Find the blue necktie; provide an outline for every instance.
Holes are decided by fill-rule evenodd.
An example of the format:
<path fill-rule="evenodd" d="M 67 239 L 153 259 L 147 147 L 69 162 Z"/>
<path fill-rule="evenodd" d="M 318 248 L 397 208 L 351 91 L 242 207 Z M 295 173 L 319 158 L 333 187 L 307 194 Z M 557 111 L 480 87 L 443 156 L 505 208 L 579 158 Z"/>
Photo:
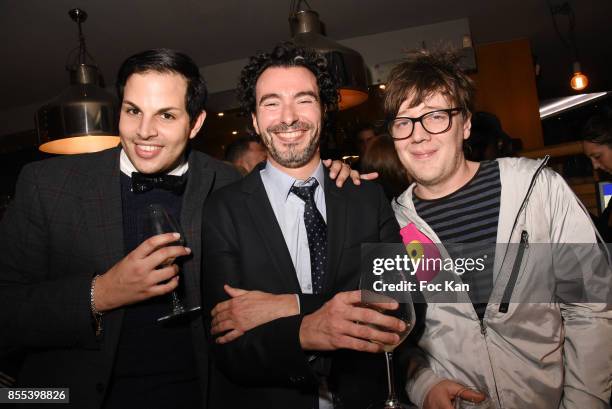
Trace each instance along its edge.
<path fill-rule="evenodd" d="M 319 183 L 314 178 L 314 183 L 309 186 L 300 187 L 296 186 L 292 186 L 289 190 L 305 202 L 304 213 L 304 219 L 309 246 L 313 294 L 321 294 L 323 290 L 324 277 L 327 266 L 327 227 L 325 221 L 316 206 L 314 198 L 314 193 Z"/>

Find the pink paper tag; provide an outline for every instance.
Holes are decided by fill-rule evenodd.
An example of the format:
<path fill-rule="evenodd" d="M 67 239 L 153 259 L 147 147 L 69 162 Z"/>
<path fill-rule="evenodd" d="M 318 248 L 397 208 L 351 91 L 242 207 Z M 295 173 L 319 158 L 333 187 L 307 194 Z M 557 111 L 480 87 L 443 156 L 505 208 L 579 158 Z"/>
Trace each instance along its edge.
<path fill-rule="evenodd" d="M 430 239 L 417 229 L 413 223 L 411 223 L 401 229 L 400 233 L 407 252 L 413 263 L 416 267 L 416 275 L 418 280 L 428 282 L 434 278 L 438 272 L 436 268 L 439 263 L 427 262 L 427 259 L 431 261 L 440 259 L 440 254 L 437 248 Z"/>

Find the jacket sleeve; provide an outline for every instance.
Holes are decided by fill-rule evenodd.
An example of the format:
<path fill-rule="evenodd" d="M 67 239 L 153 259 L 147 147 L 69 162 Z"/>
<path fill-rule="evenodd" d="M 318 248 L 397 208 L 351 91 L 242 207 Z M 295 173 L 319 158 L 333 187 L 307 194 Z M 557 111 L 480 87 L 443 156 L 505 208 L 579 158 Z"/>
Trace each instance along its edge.
<path fill-rule="evenodd" d="M 381 186 L 376 186 L 377 188 L 379 208 L 378 215 L 379 213 L 379 233 L 380 241 L 384 243 L 401 243 L 402 239 L 399 233 L 400 228 L 391 206 L 387 198 L 384 193 L 384 191 Z"/>
<path fill-rule="evenodd" d="M 610 295 L 612 291 L 612 274 L 610 268 L 608 254 L 596 246 L 589 246 L 588 243 L 596 243 L 596 233 L 590 217 L 579 200 L 559 175 L 548 170 L 546 175 L 549 179 L 547 196 L 549 200 L 552 224 L 551 229 L 551 242 L 564 246 L 564 252 L 571 252 L 576 259 L 576 263 L 569 263 L 575 271 L 572 275 L 578 275 L 584 287 L 583 300 L 576 296 L 560 305 L 564 324 L 564 390 L 561 408 L 567 409 L 592 408 L 608 408 L 612 379 L 612 311 L 610 301 Z M 589 303 L 588 293 L 597 289 L 597 303 Z M 587 266 L 604 265 L 603 271 L 594 272 Z M 600 258 L 601 263 L 594 263 L 595 258 Z M 591 254 L 585 257 L 584 252 Z"/>
<path fill-rule="evenodd" d="M 304 312 L 299 315 L 277 319 L 252 329 L 233 341 L 226 344 L 217 344 L 212 341 L 213 356 L 217 366 L 230 379 L 238 384 L 259 385 L 297 385 L 316 382 L 316 378 L 309 364 L 308 357 L 301 348 L 299 337 L 299 331 Z M 211 311 L 214 306 L 228 298 L 223 289 L 224 283 L 241 288 L 241 265 L 249 261 L 242 259 L 236 238 L 238 233 L 229 211 L 221 202 L 213 197 L 205 207 L 203 237 L 204 259 L 203 284 L 203 297 L 207 330 L 210 334 Z M 310 303 L 308 309 L 316 307 Z"/>
<path fill-rule="evenodd" d="M 411 402 L 422 409 L 424 401 L 432 387 L 445 379 L 439 376 L 430 368 L 423 350 L 416 345 L 409 348 L 406 354 L 408 357 L 407 381 L 405 390 Z"/>
<path fill-rule="evenodd" d="M 50 275 L 48 247 L 49 242 L 48 215 L 43 205 L 39 174 L 43 169 L 35 163 L 24 167 L 17 182 L 15 198 L 8 208 L 0 224 L 0 329 L 0 346 L 41 348 L 86 346 L 97 347 L 89 305 L 91 277 L 84 275 L 77 277 L 58 274 Z"/>

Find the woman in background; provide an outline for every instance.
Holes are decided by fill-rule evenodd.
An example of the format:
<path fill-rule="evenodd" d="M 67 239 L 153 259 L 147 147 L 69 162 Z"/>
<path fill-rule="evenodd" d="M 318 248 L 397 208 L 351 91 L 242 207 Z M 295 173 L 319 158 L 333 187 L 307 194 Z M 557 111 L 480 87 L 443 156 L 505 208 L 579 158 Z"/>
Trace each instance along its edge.
<path fill-rule="evenodd" d="M 588 120 L 582 132 L 583 146 L 584 153 L 588 156 L 592 163 L 594 169 L 603 171 L 612 176 L 612 115 L 608 113 L 594 115 Z M 604 239 L 606 243 L 612 242 L 612 206 L 609 204 L 600 216 L 594 220 L 598 230 Z"/>
<path fill-rule="evenodd" d="M 392 139 L 387 135 L 380 135 L 375 137 L 369 142 L 361 160 L 361 173 L 378 172 L 379 176 L 375 181 L 381 184 L 389 201 L 398 196 L 406 190 L 411 182 L 404 167 L 398 157 Z"/>

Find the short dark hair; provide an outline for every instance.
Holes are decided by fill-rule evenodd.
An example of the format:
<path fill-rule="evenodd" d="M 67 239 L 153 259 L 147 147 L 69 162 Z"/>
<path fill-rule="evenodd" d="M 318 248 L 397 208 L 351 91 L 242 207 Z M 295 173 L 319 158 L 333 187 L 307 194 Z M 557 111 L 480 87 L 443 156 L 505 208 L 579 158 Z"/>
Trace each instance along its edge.
<path fill-rule="evenodd" d="M 225 161 L 233 162 L 237 160 L 249 150 L 250 144 L 252 142 L 260 144 L 261 142 L 257 135 L 249 134 L 249 135 L 238 138 L 230 143 L 226 148 L 225 153 Z"/>
<path fill-rule="evenodd" d="M 256 111 L 256 84 L 259 77 L 269 67 L 303 67 L 312 72 L 316 79 L 319 90 L 319 96 L 322 107 L 327 112 L 335 110 L 338 103 L 338 93 L 336 84 L 328 70 L 326 59 L 313 51 L 301 48 L 290 42 L 284 42 L 275 46 L 271 52 L 260 52 L 250 58 L 249 62 L 242 70 L 237 90 L 239 99 L 243 113 L 248 115 Z"/>
<path fill-rule="evenodd" d="M 162 73 L 176 73 L 181 75 L 187 80 L 187 91 L 185 97 L 185 106 L 189 116 L 192 125 L 205 108 L 205 104 L 207 97 L 207 90 L 204 78 L 200 74 L 199 69 L 195 62 L 187 55 L 175 50 L 162 48 L 144 51 L 131 56 L 124 61 L 119 69 L 116 83 L 117 91 L 120 101 L 122 101 L 125 85 L 130 76 L 137 73 L 145 73 L 151 71 Z"/>
<path fill-rule="evenodd" d="M 455 106 L 463 109 L 465 115 L 470 115 L 474 108 L 475 88 L 472 80 L 463 72 L 458 63 L 460 58 L 458 51 L 439 49 L 434 51 L 422 50 L 410 53 L 405 61 L 399 64 L 391 71 L 385 91 L 384 111 L 387 119 L 394 118 L 397 114 L 401 104 L 405 101 L 409 94 L 413 94 L 410 107 L 415 107 L 435 93 L 440 92 L 448 98 Z"/>
<path fill-rule="evenodd" d="M 589 118 L 582 131 L 582 140 L 602 145 L 606 145 L 612 148 L 612 115 L 605 113 L 597 114 Z"/>

